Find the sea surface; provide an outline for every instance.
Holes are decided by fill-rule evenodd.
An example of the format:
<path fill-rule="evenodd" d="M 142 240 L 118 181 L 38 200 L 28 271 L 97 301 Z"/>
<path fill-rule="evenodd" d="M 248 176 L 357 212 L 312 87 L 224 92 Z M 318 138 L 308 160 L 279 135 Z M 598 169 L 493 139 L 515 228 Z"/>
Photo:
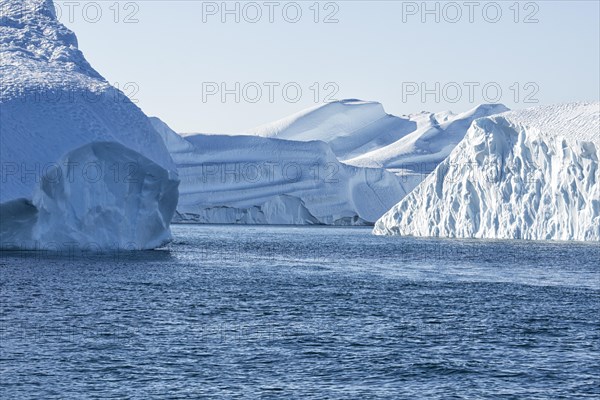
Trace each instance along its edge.
<path fill-rule="evenodd" d="M 422 239 L 372 236 L 369 229 L 353 228 L 174 225 L 175 241 L 164 250 L 136 253 L 87 254 L 0 252 L 0 399 L 147 399 L 218 398 L 251 399 L 598 399 L 600 392 L 600 245 L 590 244 Z"/>

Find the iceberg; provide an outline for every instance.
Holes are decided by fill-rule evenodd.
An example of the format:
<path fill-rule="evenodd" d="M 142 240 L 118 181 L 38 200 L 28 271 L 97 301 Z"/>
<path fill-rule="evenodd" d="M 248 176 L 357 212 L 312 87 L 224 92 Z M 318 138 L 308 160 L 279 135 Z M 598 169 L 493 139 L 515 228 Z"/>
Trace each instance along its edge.
<path fill-rule="evenodd" d="M 338 160 L 328 144 L 322 141 L 295 141 L 244 135 L 197 135 L 180 136 L 159 119 L 152 118 L 155 128 L 162 136 L 177 166 L 181 182 L 179 202 L 174 222 L 241 224 L 284 224 L 371 225 L 392 206 L 407 193 L 398 177 L 382 169 L 363 168 L 346 165 Z"/>
<path fill-rule="evenodd" d="M 374 234 L 381 235 L 432 236 L 437 237 L 507 239 L 600 241 L 600 170 L 598 166 L 598 149 L 600 145 L 600 102 L 591 102 L 538 107 L 477 119 L 470 128 L 465 138 L 426 180 L 382 217 L 375 225 Z"/>
<path fill-rule="evenodd" d="M 0 22 L 0 151 L 2 163 L 0 195 L 0 244 L 2 248 L 36 249 L 87 248 L 100 251 L 114 248 L 152 249 L 167 243 L 171 237 L 169 226 L 178 200 L 178 180 L 176 167 L 164 143 L 146 115 L 121 92 L 112 86 L 90 66 L 78 48 L 75 35 L 58 22 L 52 0 L 1 0 L 3 13 Z"/>

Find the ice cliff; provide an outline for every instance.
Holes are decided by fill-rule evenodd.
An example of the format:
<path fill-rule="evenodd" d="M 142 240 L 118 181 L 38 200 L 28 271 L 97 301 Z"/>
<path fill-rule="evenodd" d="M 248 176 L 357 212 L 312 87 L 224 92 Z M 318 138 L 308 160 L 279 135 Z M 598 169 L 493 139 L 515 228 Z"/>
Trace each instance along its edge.
<path fill-rule="evenodd" d="M 600 171 L 598 167 L 598 149 L 600 145 L 600 102 L 538 107 L 479 119 L 474 122 L 465 138 L 425 181 L 381 218 L 374 228 L 374 234 L 472 238 L 600 241 Z"/>

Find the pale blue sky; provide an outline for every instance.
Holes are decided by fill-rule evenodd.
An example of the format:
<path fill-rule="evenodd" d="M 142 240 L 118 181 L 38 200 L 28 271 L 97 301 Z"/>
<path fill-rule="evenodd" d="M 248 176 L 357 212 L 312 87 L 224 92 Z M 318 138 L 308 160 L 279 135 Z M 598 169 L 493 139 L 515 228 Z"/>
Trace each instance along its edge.
<path fill-rule="evenodd" d="M 527 95 L 541 104 L 598 99 L 600 95 L 600 10 L 598 1 L 554 1 L 520 2 L 518 20 L 516 24 L 514 1 L 497 2 L 503 12 L 498 23 L 487 22 L 496 18 L 496 6 L 484 1 L 473 9 L 474 24 L 469 22 L 469 7 L 458 1 L 462 17 L 455 23 L 457 8 L 439 2 L 439 24 L 432 13 L 423 24 L 421 12 L 412 6 L 421 7 L 421 2 L 361 1 L 320 2 L 319 21 L 333 11 L 338 23 L 314 23 L 313 1 L 298 2 L 303 12 L 299 22 L 291 23 L 284 20 L 283 6 L 287 5 L 287 19 L 294 19 L 295 6 L 282 0 L 274 9 L 274 23 L 269 23 L 269 9 L 263 1 L 256 2 L 264 15 L 257 23 L 244 21 L 255 17 L 255 9 L 240 4 L 240 24 L 230 14 L 222 24 L 220 13 L 209 15 L 212 6 L 221 7 L 221 2 L 181 1 L 141 1 L 131 2 L 99 1 L 103 16 L 96 18 L 96 6 L 80 0 L 70 22 L 64 1 L 56 1 L 62 12 L 61 21 L 76 32 L 81 48 L 94 67 L 112 83 L 136 83 L 125 88 L 132 96 L 147 114 L 158 116 L 179 132 L 240 132 L 314 105 L 314 82 L 320 85 L 319 102 L 338 86 L 335 98 L 357 98 L 382 102 L 388 112 L 396 114 L 444 110 L 463 111 L 485 101 L 482 87 L 489 82 L 487 98 L 495 98 L 495 87 L 502 89 L 501 102 L 512 108 L 523 108 L 536 104 L 525 103 Z M 202 97 L 210 82 L 225 83 L 231 88 L 253 82 L 260 84 L 263 94 L 261 100 L 251 103 L 256 90 L 249 85 L 246 98 L 242 94 L 239 104 L 230 94 L 223 103 L 219 95 Z M 284 99 L 281 86 L 294 81 L 304 92 L 297 103 Z M 431 93 L 423 100 L 419 94 L 409 95 L 408 90 L 416 88 L 411 82 L 433 89 L 440 82 L 439 103 Z M 264 82 L 278 82 L 272 104 Z M 476 82 L 471 100 L 465 82 Z M 531 13 L 538 23 L 522 23 Z M 136 23 L 123 22 L 132 13 Z M 453 82 L 457 82 L 463 93 L 460 97 Z M 288 97 L 294 97 L 294 88 L 290 87 Z M 428 7 L 434 8 L 437 2 L 429 2 Z"/>

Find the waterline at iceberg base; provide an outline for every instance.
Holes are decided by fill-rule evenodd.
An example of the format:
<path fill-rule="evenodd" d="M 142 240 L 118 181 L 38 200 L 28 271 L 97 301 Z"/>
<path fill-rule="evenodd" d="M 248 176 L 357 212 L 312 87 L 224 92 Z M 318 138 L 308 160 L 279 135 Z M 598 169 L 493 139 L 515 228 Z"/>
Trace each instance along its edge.
<path fill-rule="evenodd" d="M 465 240 L 375 236 L 362 227 L 176 225 L 171 228 L 176 239 L 163 250 L 75 257 L 38 253 L 0 253 L 1 312 L 3 327 L 0 340 L 2 375 L 0 390 L 5 398 L 79 399 L 89 393 L 98 398 L 173 398 L 396 399 L 445 400 L 452 397 L 491 400 L 506 397 L 518 399 L 581 399 L 598 397 L 596 381 L 600 367 L 598 320 L 600 246 L 584 243 Z"/>

